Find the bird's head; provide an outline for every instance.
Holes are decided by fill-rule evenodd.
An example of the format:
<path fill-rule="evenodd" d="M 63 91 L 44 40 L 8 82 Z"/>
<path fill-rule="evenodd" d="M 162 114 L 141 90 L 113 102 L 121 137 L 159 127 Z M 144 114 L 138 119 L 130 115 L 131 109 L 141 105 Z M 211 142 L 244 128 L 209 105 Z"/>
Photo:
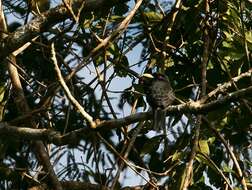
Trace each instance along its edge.
<path fill-rule="evenodd" d="M 142 84 L 148 85 L 152 83 L 153 81 L 158 80 L 163 81 L 167 81 L 167 80 L 166 76 L 160 73 L 154 73 L 152 74 L 148 73 L 144 73 L 139 79 L 139 83 Z"/>
<path fill-rule="evenodd" d="M 152 74 L 148 73 L 144 73 L 139 79 L 139 84 L 148 85 L 150 85 L 154 79 L 154 76 Z"/>
<path fill-rule="evenodd" d="M 166 76 L 160 73 L 153 73 L 152 75 L 155 80 L 159 80 L 164 81 L 168 80 Z"/>

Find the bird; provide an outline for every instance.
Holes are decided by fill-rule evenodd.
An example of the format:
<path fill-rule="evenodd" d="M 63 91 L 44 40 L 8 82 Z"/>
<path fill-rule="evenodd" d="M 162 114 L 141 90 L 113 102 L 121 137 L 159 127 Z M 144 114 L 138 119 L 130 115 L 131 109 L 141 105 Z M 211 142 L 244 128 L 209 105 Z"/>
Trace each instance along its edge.
<path fill-rule="evenodd" d="M 155 72 L 157 73 L 149 74 L 151 73 L 145 73 L 140 77 L 139 82 L 139 83 L 143 85 L 143 89 L 145 96 L 146 94 L 146 99 L 148 103 L 152 109 L 153 113 L 154 126 L 154 130 L 158 131 L 158 132 L 165 127 L 166 112 L 165 110 L 168 106 L 172 104 L 175 99 L 175 96 L 172 88 L 169 81 L 168 77 L 160 73 Z"/>

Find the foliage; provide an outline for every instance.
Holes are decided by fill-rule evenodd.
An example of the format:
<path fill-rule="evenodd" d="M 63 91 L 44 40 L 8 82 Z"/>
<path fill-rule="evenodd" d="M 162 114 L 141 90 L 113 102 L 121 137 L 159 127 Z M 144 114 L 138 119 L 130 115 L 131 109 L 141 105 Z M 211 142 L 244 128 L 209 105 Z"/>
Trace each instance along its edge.
<path fill-rule="evenodd" d="M 67 19 L 47 26 L 28 47 L 16 56 L 16 65 L 29 111 L 20 109 L 15 86 L 6 62 L 1 63 L 1 99 L 1 120 L 18 128 L 31 127 L 33 122 L 38 129 L 47 129 L 55 131 L 68 138 L 64 143 L 50 143 L 50 136 L 46 141 L 44 136 L 39 137 L 47 147 L 47 151 L 57 176 L 63 187 L 68 182 L 84 182 L 86 189 L 99 189 L 96 184 L 113 189 L 120 189 L 124 186 L 144 186 L 148 188 L 158 185 L 163 188 L 176 189 L 232 189 L 248 189 L 252 187 L 251 172 L 252 160 L 251 156 L 252 94 L 250 89 L 252 82 L 251 70 L 252 48 L 252 19 L 251 15 L 252 5 L 250 1 L 240 0 L 192 1 L 146 1 L 142 2 L 129 24 L 122 25 L 123 29 L 117 30 L 124 20 L 132 11 L 136 1 L 112 1 L 100 11 L 99 2 L 94 9 L 81 12 L 79 21 L 75 17 L 77 12 L 67 14 Z M 160 134 L 152 130 L 152 117 L 147 118 L 119 125 L 104 126 L 97 129 L 91 129 L 89 123 L 71 102 L 59 83 L 53 63 L 51 46 L 54 42 L 58 66 L 72 95 L 95 121 L 98 127 L 107 121 L 116 122 L 127 115 L 132 116 L 137 112 L 148 111 L 142 87 L 138 83 L 138 77 L 146 71 L 158 71 L 168 76 L 177 98 L 172 111 L 168 109 L 167 126 Z M 28 140 L 25 135 L 13 134 L 16 138 L 7 138 L 0 132 L 1 139 L 0 144 L 0 189 L 26 189 L 44 184 L 51 186 L 48 171 L 39 167 L 41 163 L 33 147 L 35 139 Z M 46 13 L 29 13 L 26 1 L 21 0 L 11 1 L 3 0 L 4 12 L 9 24 L 9 32 L 16 32 L 18 27 L 24 27 L 38 17 L 51 15 Z M 179 111 L 179 105 L 193 101 L 201 102 L 198 107 L 213 103 L 217 105 L 203 111 Z M 58 2 L 51 2 L 51 12 L 64 7 Z M 242 89 L 247 92 L 236 96 L 232 94 Z M 224 103 L 220 102 L 228 96 L 233 97 Z M 129 176 L 133 179 L 127 184 L 125 176 Z M 191 170 L 188 166 L 191 160 L 193 164 Z M 107 44 L 103 40 L 111 36 Z M 85 133 L 76 133 L 85 128 Z M 102 48 L 97 49 L 103 43 Z M 179 5 L 176 9 L 175 4 Z"/>

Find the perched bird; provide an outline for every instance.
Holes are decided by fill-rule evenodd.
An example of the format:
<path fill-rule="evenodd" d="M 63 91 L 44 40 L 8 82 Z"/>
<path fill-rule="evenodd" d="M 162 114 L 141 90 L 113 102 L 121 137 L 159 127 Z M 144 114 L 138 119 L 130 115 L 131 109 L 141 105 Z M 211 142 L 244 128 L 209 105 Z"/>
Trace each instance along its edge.
<path fill-rule="evenodd" d="M 170 105 L 171 105 L 175 98 L 172 88 L 168 79 L 163 75 L 159 73 L 152 73 L 154 74 L 144 73 L 140 78 L 139 83 L 143 85 L 143 89 L 146 96 L 147 101 L 153 110 L 154 116 L 153 121 L 154 119 L 154 130 L 159 131 L 165 127 L 165 123 L 166 113 L 165 108 L 166 108 Z"/>

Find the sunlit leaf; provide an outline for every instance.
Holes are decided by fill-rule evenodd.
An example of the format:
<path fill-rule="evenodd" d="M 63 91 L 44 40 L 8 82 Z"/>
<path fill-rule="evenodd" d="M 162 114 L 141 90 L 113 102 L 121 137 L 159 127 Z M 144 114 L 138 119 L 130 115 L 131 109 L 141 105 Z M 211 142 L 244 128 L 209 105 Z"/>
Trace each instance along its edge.
<path fill-rule="evenodd" d="M 223 167 L 223 171 L 227 173 L 235 173 L 231 167 L 224 163 L 222 169 Z"/>
<path fill-rule="evenodd" d="M 182 154 L 182 152 L 180 152 L 176 151 L 172 156 L 172 161 L 182 160 L 181 159 L 183 155 Z"/>
<path fill-rule="evenodd" d="M 206 140 L 200 140 L 198 143 L 199 147 L 199 151 L 204 154 L 209 155 L 210 153 L 209 146 L 208 145 L 208 141 Z"/>
<path fill-rule="evenodd" d="M 246 40 L 250 43 L 252 43 L 252 32 L 250 31 L 249 31 L 245 33 Z"/>
<path fill-rule="evenodd" d="M 144 12 L 144 15 L 150 23 L 157 22 L 159 22 L 163 19 L 163 15 L 159 13 L 155 12 Z"/>
<path fill-rule="evenodd" d="M 0 102 L 2 102 L 4 98 L 6 89 L 5 85 L 1 85 L 0 88 Z"/>

